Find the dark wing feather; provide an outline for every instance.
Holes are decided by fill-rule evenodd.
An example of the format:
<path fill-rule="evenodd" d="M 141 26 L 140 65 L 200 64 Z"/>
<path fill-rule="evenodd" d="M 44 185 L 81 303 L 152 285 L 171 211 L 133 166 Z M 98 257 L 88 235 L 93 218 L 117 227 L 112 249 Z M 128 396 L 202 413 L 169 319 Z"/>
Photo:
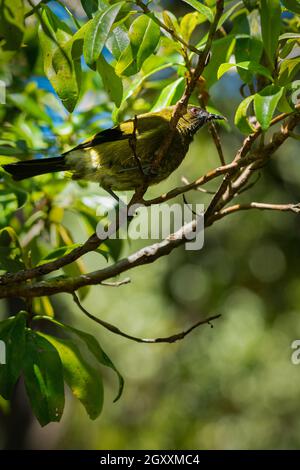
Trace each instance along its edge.
<path fill-rule="evenodd" d="M 69 150 L 62 155 L 64 155 L 75 150 L 82 150 L 97 146 L 97 145 L 108 142 L 112 142 L 122 140 L 128 139 L 129 135 L 122 132 L 119 126 L 111 128 L 101 131 L 91 138 L 83 142 L 77 146 Z"/>

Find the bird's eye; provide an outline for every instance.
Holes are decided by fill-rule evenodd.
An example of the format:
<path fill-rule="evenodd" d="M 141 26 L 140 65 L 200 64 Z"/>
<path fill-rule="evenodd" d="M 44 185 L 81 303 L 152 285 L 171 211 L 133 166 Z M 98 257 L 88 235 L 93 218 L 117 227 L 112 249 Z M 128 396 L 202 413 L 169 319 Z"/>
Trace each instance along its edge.
<path fill-rule="evenodd" d="M 198 110 L 196 107 L 192 107 L 191 110 L 191 111 L 193 114 L 197 114 Z"/>

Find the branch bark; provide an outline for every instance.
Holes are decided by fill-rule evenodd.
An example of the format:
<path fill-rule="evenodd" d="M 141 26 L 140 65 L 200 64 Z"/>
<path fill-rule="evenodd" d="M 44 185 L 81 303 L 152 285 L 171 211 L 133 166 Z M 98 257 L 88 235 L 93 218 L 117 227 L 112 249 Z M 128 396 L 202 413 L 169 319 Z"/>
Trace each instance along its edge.
<path fill-rule="evenodd" d="M 187 335 L 200 326 L 207 324 L 213 327 L 211 322 L 221 317 L 221 314 L 211 316 L 203 320 L 200 320 L 187 329 L 175 334 L 166 337 L 150 338 L 142 338 L 127 334 L 114 325 L 111 324 L 95 316 L 89 312 L 83 307 L 75 293 L 73 293 L 73 299 L 76 304 L 83 313 L 89 318 L 109 331 L 117 335 L 136 342 L 141 343 L 153 344 L 164 343 L 174 343 L 185 338 Z"/>

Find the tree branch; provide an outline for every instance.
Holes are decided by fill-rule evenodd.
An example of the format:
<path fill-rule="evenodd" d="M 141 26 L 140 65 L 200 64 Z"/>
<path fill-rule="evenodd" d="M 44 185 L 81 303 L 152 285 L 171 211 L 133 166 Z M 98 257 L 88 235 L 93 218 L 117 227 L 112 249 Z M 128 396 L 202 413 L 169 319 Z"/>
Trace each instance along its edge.
<path fill-rule="evenodd" d="M 197 84 L 199 78 L 203 72 L 205 67 L 207 64 L 211 48 L 214 36 L 217 30 L 218 24 L 224 9 L 224 0 L 217 0 L 216 5 L 216 10 L 213 22 L 212 22 L 208 33 L 208 37 L 204 49 L 199 56 L 198 62 L 195 68 L 187 79 L 186 86 L 183 95 L 180 100 L 176 103 L 170 123 L 170 128 L 171 130 L 166 138 L 156 153 L 155 160 L 153 164 L 154 169 L 159 167 L 161 161 L 166 154 L 170 146 L 176 131 L 176 127 L 179 120 L 185 112 L 190 98 Z"/>
<path fill-rule="evenodd" d="M 34 283 L 15 284 L 4 286 L 0 289 L 0 298 L 13 297 L 25 297 L 23 298 L 44 296 L 56 294 L 62 292 L 67 292 L 71 293 L 82 287 L 89 285 L 98 285 L 108 279 L 116 276 L 135 267 L 152 263 L 157 259 L 168 254 L 178 247 L 187 242 L 191 242 L 196 235 L 199 228 L 196 220 L 185 225 L 162 241 L 143 248 L 114 264 L 102 269 L 75 277 L 67 277 L 69 278 L 60 277 Z"/>
<path fill-rule="evenodd" d="M 265 210 L 269 210 L 285 212 L 292 212 L 298 214 L 300 213 L 300 203 L 292 204 L 276 204 L 264 203 L 250 202 L 252 203 L 236 204 L 226 208 L 215 214 L 212 218 L 213 221 L 219 220 L 228 215 L 239 211 L 243 211 L 252 209 Z"/>
<path fill-rule="evenodd" d="M 146 343 L 150 344 L 165 343 L 173 343 L 183 339 L 190 333 L 195 329 L 202 325 L 207 324 L 213 326 L 210 322 L 222 316 L 220 314 L 209 317 L 203 320 L 198 321 L 186 330 L 170 336 L 165 337 L 151 338 L 141 338 L 130 335 L 122 331 L 117 327 L 95 316 L 89 312 L 83 307 L 75 293 L 72 294 L 74 301 L 81 311 L 89 318 L 106 329 L 115 334 L 138 343 Z"/>

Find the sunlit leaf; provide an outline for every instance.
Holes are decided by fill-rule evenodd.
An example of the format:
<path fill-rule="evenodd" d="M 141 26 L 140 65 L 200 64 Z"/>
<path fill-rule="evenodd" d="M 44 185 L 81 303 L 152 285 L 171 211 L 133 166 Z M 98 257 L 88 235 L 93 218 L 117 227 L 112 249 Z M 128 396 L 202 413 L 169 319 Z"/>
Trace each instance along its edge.
<path fill-rule="evenodd" d="M 197 12 L 192 12 L 194 13 L 189 13 L 185 15 L 182 19 L 180 23 L 180 33 L 183 39 L 188 43 L 189 43 L 192 34 L 198 24 L 200 24 L 203 17 Z"/>
<path fill-rule="evenodd" d="M 44 7 L 42 15 L 43 23 L 39 30 L 39 36 L 44 58 L 44 71 L 61 100 L 63 104 L 69 112 L 73 111 L 78 100 L 80 91 L 81 73 L 80 59 L 72 57 L 72 50 L 73 42 L 69 40 L 72 38 L 72 33 L 69 29 L 48 7 Z"/>
<path fill-rule="evenodd" d="M 196 10 L 205 16 L 208 20 L 208 21 L 212 22 L 214 17 L 213 11 L 198 0 L 183 0 L 183 1 L 191 6 Z"/>
<path fill-rule="evenodd" d="M 275 85 L 270 85 L 265 88 L 258 93 L 255 94 L 254 99 L 254 108 L 257 119 L 261 126 L 262 130 L 267 130 L 269 126 L 274 113 L 283 92 L 283 88 Z"/>
<path fill-rule="evenodd" d="M 91 22 L 88 28 L 84 39 L 83 52 L 86 63 L 92 68 L 95 68 L 95 65 L 100 55 L 111 30 L 114 22 L 124 2 L 119 2 L 112 5 L 103 11 L 99 11 Z"/>
<path fill-rule="evenodd" d="M 235 63 L 225 63 L 221 64 L 218 70 L 218 79 L 219 79 L 229 70 L 233 67 L 240 68 L 240 69 L 250 71 L 251 73 L 256 75 L 256 74 L 264 76 L 270 80 L 273 81 L 272 76 L 267 68 L 257 63 L 249 61 L 243 61 L 245 62 Z"/>
<path fill-rule="evenodd" d="M 24 360 L 24 377 L 26 390 L 33 410 L 40 424 L 44 426 L 50 422 L 55 421 L 59 421 L 62 415 L 64 407 L 64 394 L 63 371 L 61 359 L 55 347 L 42 335 L 31 330 L 27 330 L 26 339 L 26 350 Z"/>
<path fill-rule="evenodd" d="M 123 26 L 118 26 L 120 27 L 115 27 L 111 32 L 106 44 L 108 48 L 112 54 L 115 58 L 117 60 L 119 59 L 121 55 L 130 43 L 130 38 L 129 40 L 127 29 Z"/>
<path fill-rule="evenodd" d="M 117 401 L 120 397 L 122 393 L 124 385 L 124 380 L 120 373 L 115 366 L 111 360 L 104 351 L 95 337 L 83 331 L 77 329 L 68 325 L 62 323 L 52 318 L 43 318 L 48 321 L 54 324 L 61 328 L 67 332 L 73 333 L 83 341 L 87 347 L 89 351 L 100 364 L 110 368 L 117 374 L 119 385 L 118 393 L 114 401 Z"/>
<path fill-rule="evenodd" d="M 151 18 L 145 15 L 140 15 L 137 19 L 133 21 L 129 30 L 129 35 L 130 43 L 120 56 L 115 69 L 117 74 L 121 76 L 123 75 L 128 76 L 132 75 L 138 72 L 142 66 L 145 59 L 151 55 L 155 50 L 160 38 L 160 28 Z"/>
<path fill-rule="evenodd" d="M 234 120 L 235 124 L 242 133 L 247 134 L 252 133 L 254 129 L 251 125 L 247 116 L 247 113 L 248 109 L 254 98 L 254 94 L 246 98 L 241 102 L 236 111 Z"/>
<path fill-rule="evenodd" d="M 233 6 L 223 13 L 218 23 L 218 28 L 220 28 L 231 16 L 237 9 L 243 5 L 242 1 L 236 2 Z"/>
<path fill-rule="evenodd" d="M 91 419 L 96 419 L 102 411 L 104 393 L 102 379 L 99 370 L 95 369 L 84 359 L 78 347 L 72 340 L 56 338 L 52 336 L 43 334 L 43 337 L 52 344 L 54 348 L 58 351 L 63 367 L 64 379 L 70 388 L 74 396 L 78 398 L 84 406 L 88 414 Z"/>
<path fill-rule="evenodd" d="M 181 96 L 183 92 L 184 88 L 184 79 L 185 78 L 181 77 L 164 88 L 159 96 L 152 109 L 152 111 L 156 111 L 159 110 L 176 103 Z"/>

